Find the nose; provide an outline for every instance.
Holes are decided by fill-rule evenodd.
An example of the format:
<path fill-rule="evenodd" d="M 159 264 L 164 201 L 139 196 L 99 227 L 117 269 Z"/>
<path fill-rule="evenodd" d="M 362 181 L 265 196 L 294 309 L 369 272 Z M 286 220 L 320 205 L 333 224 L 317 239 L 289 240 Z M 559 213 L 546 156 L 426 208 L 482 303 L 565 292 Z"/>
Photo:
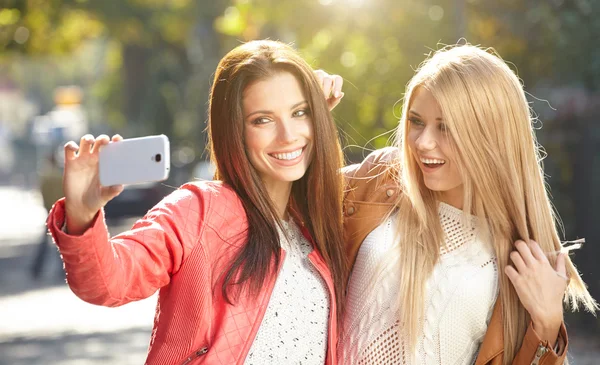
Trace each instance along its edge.
<path fill-rule="evenodd" d="M 296 142 L 298 138 L 295 130 L 293 121 L 290 119 L 282 119 L 278 129 L 278 134 L 280 141 L 286 144 L 290 144 Z"/>
<path fill-rule="evenodd" d="M 437 144 L 437 139 L 436 134 L 433 128 L 425 127 L 419 135 L 415 142 L 417 149 L 424 151 L 430 151 L 436 148 Z"/>

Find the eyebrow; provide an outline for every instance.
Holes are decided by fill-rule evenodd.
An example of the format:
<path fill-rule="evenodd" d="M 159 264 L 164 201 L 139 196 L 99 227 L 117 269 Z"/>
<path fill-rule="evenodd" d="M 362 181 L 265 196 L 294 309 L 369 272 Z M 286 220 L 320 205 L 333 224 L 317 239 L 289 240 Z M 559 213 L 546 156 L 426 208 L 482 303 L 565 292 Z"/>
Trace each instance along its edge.
<path fill-rule="evenodd" d="M 423 118 L 420 114 L 415 111 L 411 109 L 410 111 L 409 109 L 409 114 L 413 114 L 418 117 L 421 118 Z M 437 121 L 443 121 L 443 118 L 436 118 Z"/>
<path fill-rule="evenodd" d="M 272 114 L 272 111 L 266 110 L 258 110 L 249 114 L 244 118 L 247 119 L 256 114 Z M 297 103 L 291 106 L 290 109 L 294 109 L 304 104 L 308 104 L 309 103 L 305 100 L 302 101 Z"/>

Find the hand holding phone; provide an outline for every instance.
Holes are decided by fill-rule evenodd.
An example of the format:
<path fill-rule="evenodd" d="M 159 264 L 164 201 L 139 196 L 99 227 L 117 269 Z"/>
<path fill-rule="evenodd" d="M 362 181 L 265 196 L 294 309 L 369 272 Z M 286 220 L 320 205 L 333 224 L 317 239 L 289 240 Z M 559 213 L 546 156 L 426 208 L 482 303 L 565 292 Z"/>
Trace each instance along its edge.
<path fill-rule="evenodd" d="M 135 168 L 135 172 L 144 172 L 140 175 L 127 174 L 125 179 L 119 173 L 136 162 L 140 155 L 137 152 L 131 155 L 123 155 L 114 152 L 136 151 L 140 140 L 145 138 L 135 139 L 139 142 L 128 143 L 126 148 L 119 147 L 124 142 L 122 136 L 116 135 L 109 139 L 107 135 L 102 135 L 95 139 L 92 135 L 86 135 L 81 138 L 79 146 L 72 140 L 65 145 L 65 164 L 63 180 L 63 189 L 65 196 L 66 222 L 68 234 L 81 235 L 91 224 L 98 211 L 123 190 L 123 183 L 136 182 L 141 182 L 148 176 L 143 169 Z M 110 172 L 103 182 L 110 185 L 102 185 L 100 177 L 100 165 L 111 166 L 115 159 L 123 158 L 128 163 Z M 169 149 L 166 137 L 154 136 L 159 138 L 163 142 L 157 143 L 164 147 L 161 157 L 161 161 L 165 160 L 161 167 L 168 174 Z M 108 147 L 107 163 L 101 164 L 100 159 L 100 151 Z M 151 174 L 156 174 L 154 168 Z M 164 174 L 159 177 L 167 178 Z"/>
<path fill-rule="evenodd" d="M 64 145 L 65 159 L 63 178 L 63 190 L 65 197 L 66 228 L 69 234 L 80 235 L 89 227 L 93 219 L 101 208 L 123 190 L 123 186 L 116 186 L 104 187 L 100 185 L 98 168 L 99 160 L 99 151 L 102 146 L 106 145 L 111 141 L 108 136 L 102 135 L 95 139 L 92 135 L 85 135 L 80 140 L 79 146 L 73 140 Z M 114 143 L 122 140 L 122 136 L 116 135 L 111 138 Z"/>

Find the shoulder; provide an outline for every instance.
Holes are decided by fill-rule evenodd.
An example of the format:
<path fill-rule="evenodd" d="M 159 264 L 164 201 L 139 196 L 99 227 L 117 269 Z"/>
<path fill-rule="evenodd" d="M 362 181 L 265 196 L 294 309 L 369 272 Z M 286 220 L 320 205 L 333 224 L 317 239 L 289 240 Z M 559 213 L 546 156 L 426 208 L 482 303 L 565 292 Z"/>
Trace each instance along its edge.
<path fill-rule="evenodd" d="M 247 226 L 247 218 L 243 204 L 237 193 L 227 184 L 221 181 L 210 181 L 200 180 L 186 183 L 179 188 L 185 193 L 193 195 L 202 202 L 202 208 L 204 212 L 204 223 L 211 228 L 223 239 L 228 239 L 246 230 Z"/>
<path fill-rule="evenodd" d="M 348 166 L 343 169 L 345 184 L 345 194 L 347 199 L 362 201 L 372 200 L 371 194 L 382 189 L 385 192 L 383 196 L 387 198 L 391 197 L 392 189 L 395 196 L 400 187 L 398 183 L 399 169 L 399 161 L 400 153 L 398 148 L 392 147 L 386 147 L 372 152 L 360 163 Z"/>
<path fill-rule="evenodd" d="M 195 181 L 184 184 L 167 195 L 156 207 L 159 210 L 165 210 L 173 215 L 184 214 L 183 211 L 187 215 L 192 213 L 203 221 L 210 219 L 214 219 L 213 215 L 221 213 L 226 218 L 243 210 L 241 202 L 234 190 L 222 182 L 218 181 Z M 185 220 L 186 217 L 182 216 L 175 219 Z"/>
<path fill-rule="evenodd" d="M 204 197 L 208 197 L 220 199 L 226 199 L 239 200 L 238 196 L 232 188 L 224 182 L 220 181 L 197 180 L 185 183 L 180 188 L 180 190 L 185 190 L 191 192 L 189 193 L 197 194 Z"/>
<path fill-rule="evenodd" d="M 399 159 L 400 153 L 399 149 L 396 147 L 387 147 L 378 149 L 370 153 L 362 162 L 344 167 L 342 171 L 346 179 L 349 180 L 356 178 L 373 177 L 385 170 L 393 169 Z"/>

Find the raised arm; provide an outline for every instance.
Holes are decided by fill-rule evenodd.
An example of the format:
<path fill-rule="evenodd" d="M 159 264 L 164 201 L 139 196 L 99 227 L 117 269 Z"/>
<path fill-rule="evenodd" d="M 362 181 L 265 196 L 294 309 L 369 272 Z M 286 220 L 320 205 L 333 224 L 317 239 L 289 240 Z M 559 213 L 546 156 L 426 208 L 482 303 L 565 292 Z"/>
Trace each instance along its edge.
<path fill-rule="evenodd" d="M 99 137 L 95 142 L 91 136 L 82 138 L 80 148 L 73 141 L 65 146 L 65 174 L 63 180 L 65 198 L 57 202 L 51 211 L 48 220 L 48 227 L 62 255 L 69 285 L 75 294 L 85 301 L 99 305 L 116 306 L 148 297 L 158 289 L 168 284 L 200 237 L 210 194 L 204 194 L 194 185 L 185 186 L 166 197 L 133 226 L 131 230 L 110 238 L 104 220 L 103 206 L 122 190 L 121 186 L 111 187 L 100 186 L 98 178 L 98 147 L 109 142 L 107 136 Z"/>

